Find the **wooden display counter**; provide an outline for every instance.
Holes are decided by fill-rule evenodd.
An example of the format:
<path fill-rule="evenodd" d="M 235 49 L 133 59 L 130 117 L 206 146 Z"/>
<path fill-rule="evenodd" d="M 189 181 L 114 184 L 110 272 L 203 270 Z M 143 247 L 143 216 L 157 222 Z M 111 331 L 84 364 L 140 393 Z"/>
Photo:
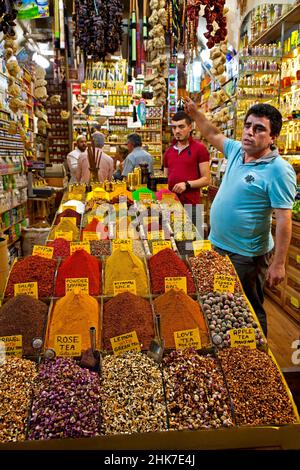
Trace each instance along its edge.
<path fill-rule="evenodd" d="M 292 236 L 286 262 L 286 275 L 284 281 L 279 285 L 271 289 L 266 286 L 265 290 L 267 294 L 291 316 L 293 320 L 300 324 L 300 222 L 294 221 L 293 219 L 292 228 Z M 275 234 L 276 221 L 273 218 L 272 227 L 272 233 Z"/>

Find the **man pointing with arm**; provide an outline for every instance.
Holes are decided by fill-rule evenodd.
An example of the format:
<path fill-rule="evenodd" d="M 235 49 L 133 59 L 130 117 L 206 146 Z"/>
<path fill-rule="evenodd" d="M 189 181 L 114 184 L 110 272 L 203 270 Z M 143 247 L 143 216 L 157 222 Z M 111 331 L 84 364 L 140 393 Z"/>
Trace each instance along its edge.
<path fill-rule="evenodd" d="M 296 177 L 292 166 L 280 157 L 274 143 L 280 132 L 282 124 L 282 116 L 276 108 L 268 104 L 258 104 L 251 107 L 246 114 L 241 142 L 226 138 L 219 129 L 209 122 L 188 97 L 186 101 L 186 111 L 195 121 L 204 138 L 227 158 L 227 166 L 222 183 L 211 207 L 211 230 L 209 238 L 217 251 L 230 257 L 240 278 L 244 290 L 256 313 L 265 334 L 267 334 L 267 318 L 263 307 L 264 297 L 263 289 L 266 279 L 272 287 L 282 282 L 285 276 L 285 261 L 291 237 L 291 212 L 296 192 Z M 274 244 L 271 233 L 271 218 L 274 210 L 276 219 L 275 248 L 273 259 L 270 264 L 271 252 Z"/>

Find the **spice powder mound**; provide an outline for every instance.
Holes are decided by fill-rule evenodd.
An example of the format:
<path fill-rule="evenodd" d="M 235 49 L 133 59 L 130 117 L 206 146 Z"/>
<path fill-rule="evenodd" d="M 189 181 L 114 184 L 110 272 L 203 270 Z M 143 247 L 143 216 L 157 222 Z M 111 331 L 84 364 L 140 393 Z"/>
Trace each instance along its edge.
<path fill-rule="evenodd" d="M 167 248 L 163 250 L 152 256 L 149 260 L 149 267 L 151 282 L 152 293 L 163 293 L 165 290 L 165 277 L 186 277 L 187 281 L 187 293 L 195 293 L 195 287 L 191 272 L 189 270 L 184 261 L 179 258 L 173 250 Z"/>
<path fill-rule="evenodd" d="M 175 348 L 174 332 L 198 328 L 201 340 L 201 345 L 206 347 L 209 343 L 209 337 L 208 332 L 203 314 L 198 303 L 192 299 L 182 291 L 173 289 L 156 298 L 154 301 L 155 312 L 160 316 L 160 325 L 161 335 L 164 340 L 165 348 Z"/>
<path fill-rule="evenodd" d="M 56 260 L 49 259 L 36 255 L 31 255 L 17 261 L 13 267 L 9 277 L 7 287 L 5 292 L 5 296 L 14 297 L 14 285 L 18 283 L 37 282 L 38 284 L 38 298 L 48 297 L 53 294 L 53 283 L 56 265 Z"/>
<path fill-rule="evenodd" d="M 35 338 L 44 338 L 44 331 L 48 310 L 48 306 L 44 303 L 27 295 L 19 295 L 10 299 L 4 304 L 0 310 L 0 336 L 7 336 L 22 335 L 22 340 L 23 354 L 28 356 L 33 355 L 35 351 L 32 345 L 32 340 Z"/>
<path fill-rule="evenodd" d="M 138 339 L 141 344 L 141 349 L 148 349 L 151 341 L 154 336 L 153 314 L 149 301 L 128 292 L 119 294 L 104 304 L 103 323 L 103 346 L 104 350 L 113 350 L 109 339 L 132 331 L 136 331 Z"/>

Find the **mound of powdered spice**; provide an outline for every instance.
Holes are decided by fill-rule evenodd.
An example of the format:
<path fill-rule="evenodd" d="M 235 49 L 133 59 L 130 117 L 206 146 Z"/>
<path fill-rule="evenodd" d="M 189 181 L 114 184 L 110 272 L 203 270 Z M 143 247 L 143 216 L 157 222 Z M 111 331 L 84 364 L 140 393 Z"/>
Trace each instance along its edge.
<path fill-rule="evenodd" d="M 186 277 L 187 281 L 187 293 L 195 293 L 195 287 L 191 272 L 189 270 L 184 261 L 179 258 L 173 250 L 167 248 L 154 255 L 148 260 L 151 282 L 151 288 L 153 293 L 163 293 L 165 290 L 165 277 Z"/>
<path fill-rule="evenodd" d="M 119 294 L 104 304 L 103 323 L 103 346 L 104 350 L 113 350 L 109 339 L 135 330 L 142 349 L 147 349 L 154 336 L 153 314 L 149 301 L 128 292 L 123 293 Z"/>
<path fill-rule="evenodd" d="M 59 358 L 52 361 L 47 361 L 39 366 L 39 372 L 37 376 L 28 434 L 29 440 L 39 440 L 61 438 L 71 438 L 92 437 L 98 435 L 100 420 L 100 410 L 99 406 L 100 394 L 100 380 L 98 374 L 79 367 L 73 359 L 65 358 Z"/>
<path fill-rule="evenodd" d="M 63 218 L 67 217 L 70 218 L 76 218 L 76 225 L 79 226 L 80 226 L 81 219 L 81 215 L 77 212 L 72 209 L 65 209 L 64 211 L 58 214 L 55 220 L 54 225 L 58 225 L 60 222 L 62 217 Z"/>
<path fill-rule="evenodd" d="M 99 237 L 99 239 L 106 240 L 108 239 L 108 227 L 97 219 L 98 218 L 93 218 L 90 223 L 88 223 L 85 227 L 82 232 L 89 232 L 96 233 Z M 82 233 L 82 237 L 83 239 L 83 235 Z"/>
<path fill-rule="evenodd" d="M 72 240 L 76 242 L 79 238 L 79 228 L 71 221 L 67 219 L 62 219 L 59 224 L 54 226 L 51 231 L 49 237 L 50 240 L 54 240 L 56 237 L 56 233 L 57 231 L 68 232 L 72 232 Z"/>
<path fill-rule="evenodd" d="M 14 285 L 18 283 L 37 282 L 38 284 L 38 298 L 48 297 L 53 294 L 53 283 L 56 265 L 56 261 L 52 259 L 47 259 L 37 255 L 31 255 L 17 261 L 13 267 L 9 277 L 7 287 L 5 292 L 5 296 L 14 297 Z"/>
<path fill-rule="evenodd" d="M 160 316 L 160 327 L 161 335 L 165 343 L 165 348 L 175 348 L 174 332 L 179 331 L 194 329 L 198 327 L 202 346 L 207 346 L 209 343 L 209 337 L 208 332 L 203 314 L 198 303 L 182 291 L 173 289 L 156 298 L 154 301 L 155 312 Z"/>
<path fill-rule="evenodd" d="M 102 268 L 101 263 L 98 259 L 83 250 L 77 250 L 63 261 L 59 267 L 56 280 L 55 289 L 55 296 L 61 297 L 66 294 L 65 287 L 66 279 L 71 278 L 88 278 L 89 282 L 89 295 L 99 295 L 101 292 L 101 272 Z"/>
<path fill-rule="evenodd" d="M 43 338 L 46 319 L 47 318 L 48 306 L 39 300 L 27 295 L 19 295 L 10 299 L 4 304 L 0 310 L 0 336 L 5 336 L 22 335 L 22 339 L 23 355 L 33 355 L 35 351 L 32 345 L 32 340 L 35 338 Z"/>

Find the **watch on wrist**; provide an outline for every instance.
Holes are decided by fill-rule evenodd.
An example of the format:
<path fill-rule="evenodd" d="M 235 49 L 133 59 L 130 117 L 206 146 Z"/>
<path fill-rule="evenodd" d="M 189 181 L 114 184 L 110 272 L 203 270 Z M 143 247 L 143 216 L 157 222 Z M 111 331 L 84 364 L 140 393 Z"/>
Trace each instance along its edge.
<path fill-rule="evenodd" d="M 185 182 L 186 190 L 191 189 L 191 184 L 187 181 Z"/>

